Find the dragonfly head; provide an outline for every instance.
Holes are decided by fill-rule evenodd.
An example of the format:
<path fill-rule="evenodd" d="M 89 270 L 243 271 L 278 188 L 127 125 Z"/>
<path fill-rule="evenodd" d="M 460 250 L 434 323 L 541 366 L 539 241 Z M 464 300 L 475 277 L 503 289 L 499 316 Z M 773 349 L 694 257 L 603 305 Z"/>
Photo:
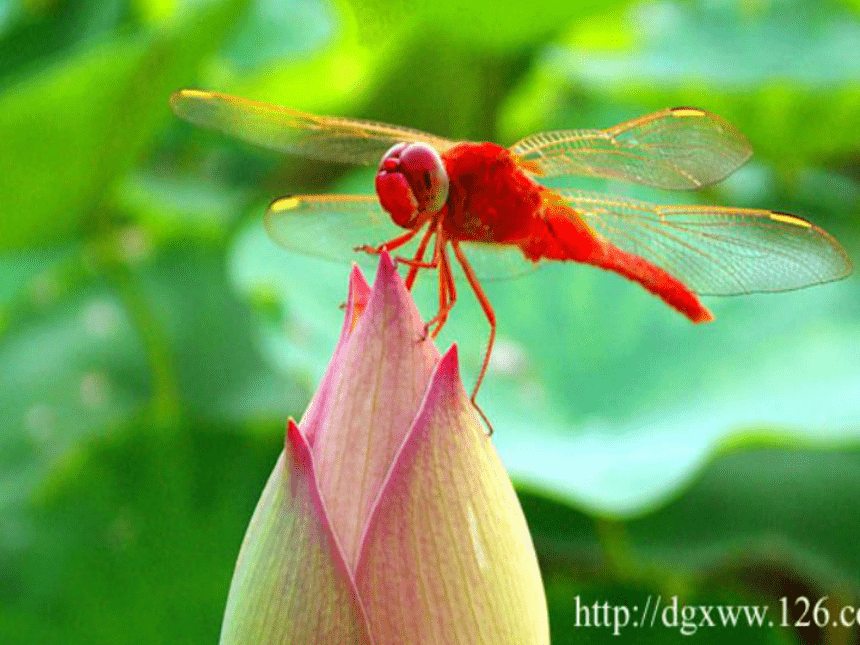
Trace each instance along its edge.
<path fill-rule="evenodd" d="M 448 199 L 449 179 L 443 163 L 437 151 L 428 144 L 417 142 L 396 144 L 383 156 L 376 178 L 376 189 L 381 205 L 391 216 L 394 222 L 404 228 L 411 228 L 418 223 L 421 215 L 438 212 Z"/>

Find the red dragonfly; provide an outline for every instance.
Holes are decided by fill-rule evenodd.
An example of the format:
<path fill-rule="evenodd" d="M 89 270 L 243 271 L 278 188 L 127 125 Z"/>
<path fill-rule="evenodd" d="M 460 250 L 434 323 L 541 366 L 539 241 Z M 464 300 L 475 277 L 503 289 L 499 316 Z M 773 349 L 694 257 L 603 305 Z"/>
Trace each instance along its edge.
<path fill-rule="evenodd" d="M 844 278 L 852 268 L 845 251 L 828 233 L 800 217 L 775 211 L 711 206 L 664 206 L 578 190 L 553 190 L 539 183 L 546 178 L 574 175 L 625 180 L 664 189 L 697 189 L 723 179 L 750 158 L 751 150 L 744 136 L 723 119 L 702 110 L 684 107 L 663 110 L 607 129 L 550 131 L 529 136 L 507 148 L 491 143 L 458 142 L 407 128 L 356 119 L 319 116 L 212 92 L 181 90 L 170 98 L 175 113 L 189 121 L 264 147 L 323 160 L 377 166 L 376 195 L 317 195 L 285 197 L 272 202 L 264 220 L 270 236 L 278 243 L 295 251 L 344 259 L 352 249 L 376 254 L 403 248 L 415 238 L 419 241 L 411 256 L 395 258 L 410 267 L 405 283 L 410 290 L 420 269 L 438 270 L 439 310 L 425 327 L 435 338 L 458 297 L 449 258 L 449 246 L 489 321 L 490 333 L 480 372 L 470 397 L 473 403 L 489 363 L 496 331 L 495 313 L 464 251 L 463 245 L 518 249 L 527 261 L 571 260 L 613 271 L 637 283 L 697 324 L 714 319 L 696 295 L 722 295 L 790 290 Z M 424 259 L 431 241 L 435 239 L 431 258 Z M 335 242 L 349 240 L 346 249 Z"/>

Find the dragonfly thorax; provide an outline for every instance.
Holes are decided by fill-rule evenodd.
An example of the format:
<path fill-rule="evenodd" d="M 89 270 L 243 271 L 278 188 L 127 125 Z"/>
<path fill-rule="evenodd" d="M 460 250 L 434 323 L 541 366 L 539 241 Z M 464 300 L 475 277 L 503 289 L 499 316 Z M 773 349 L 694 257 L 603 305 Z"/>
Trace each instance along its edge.
<path fill-rule="evenodd" d="M 453 239 L 499 243 L 516 243 L 530 235 L 543 203 L 542 193 L 544 189 L 525 174 L 507 149 L 492 143 L 461 143 L 445 152 L 444 159 L 450 180 L 448 204 L 449 208 L 445 223 L 448 234 Z"/>

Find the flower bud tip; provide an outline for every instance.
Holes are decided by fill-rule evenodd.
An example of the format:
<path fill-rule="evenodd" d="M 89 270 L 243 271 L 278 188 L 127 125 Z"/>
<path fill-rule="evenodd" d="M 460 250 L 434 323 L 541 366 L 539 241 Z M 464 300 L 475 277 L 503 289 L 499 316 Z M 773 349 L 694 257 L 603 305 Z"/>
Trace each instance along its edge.
<path fill-rule="evenodd" d="M 387 250 L 383 250 L 380 256 L 376 281 L 381 279 L 388 278 L 392 273 L 396 273 L 395 264 Z"/>

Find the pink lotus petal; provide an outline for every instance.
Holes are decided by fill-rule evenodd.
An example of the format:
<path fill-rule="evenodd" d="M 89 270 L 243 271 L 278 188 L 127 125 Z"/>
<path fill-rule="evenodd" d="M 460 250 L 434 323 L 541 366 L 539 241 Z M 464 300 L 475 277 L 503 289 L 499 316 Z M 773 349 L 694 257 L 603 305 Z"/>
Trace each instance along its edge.
<path fill-rule="evenodd" d="M 439 356 L 432 342 L 422 342 L 423 322 L 388 254 L 383 254 L 366 309 L 335 358 L 338 368 L 330 385 L 326 413 L 317 420 L 313 449 L 321 491 L 348 563 L 352 568 L 357 558 L 362 528 L 395 454 L 412 424 Z"/>
<path fill-rule="evenodd" d="M 327 409 L 332 382 L 336 379 L 336 373 L 342 363 L 337 358 L 367 305 L 370 294 L 370 288 L 358 266 L 354 264 L 350 273 L 348 296 L 343 324 L 338 343 L 318 389 L 306 410 L 299 425 L 309 444 L 313 445 L 317 428 Z"/>
<path fill-rule="evenodd" d="M 401 645 L 405 643 L 460 645 L 488 644 L 545 645 L 550 643 L 546 602 L 535 553 L 522 510 L 509 479 L 466 396 L 459 377 L 455 346 L 439 362 L 413 427 L 395 461 L 370 518 L 356 571 L 356 580 L 377 645 Z"/>
<path fill-rule="evenodd" d="M 351 644 L 368 645 L 372 643 L 363 609 L 340 549 L 329 525 L 325 509 L 318 490 L 310 448 L 296 425 L 290 420 L 284 448 L 265 487 L 244 539 L 232 580 L 221 633 L 220 645 Z"/>

